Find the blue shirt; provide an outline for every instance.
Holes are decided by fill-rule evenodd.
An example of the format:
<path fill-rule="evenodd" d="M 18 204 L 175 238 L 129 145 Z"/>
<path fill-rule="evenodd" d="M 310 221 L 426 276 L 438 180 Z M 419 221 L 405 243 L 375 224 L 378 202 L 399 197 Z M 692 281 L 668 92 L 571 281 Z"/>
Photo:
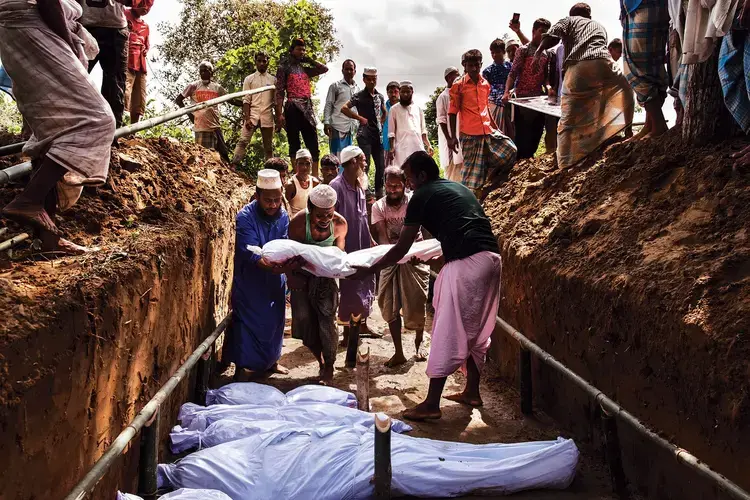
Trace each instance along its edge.
<path fill-rule="evenodd" d="M 643 0 L 622 0 L 622 3 L 627 14 L 630 14 L 634 12 L 641 5 L 642 1 Z"/>
<path fill-rule="evenodd" d="M 504 61 L 502 64 L 492 63 L 491 65 L 484 69 L 482 75 L 489 83 L 491 87 L 489 102 L 493 103 L 499 106 L 502 105 L 502 97 L 505 91 L 507 79 L 513 65 L 508 61 Z"/>
<path fill-rule="evenodd" d="M 390 145 L 388 134 L 388 123 L 389 113 L 392 105 L 389 99 L 385 104 L 386 108 L 386 118 L 385 123 L 383 126 L 383 147 L 384 151 L 389 151 Z"/>
<path fill-rule="evenodd" d="M 233 313 L 232 324 L 227 336 L 227 346 L 228 360 L 235 363 L 238 368 L 245 368 L 255 371 L 266 371 L 277 362 L 281 354 L 285 317 L 285 304 L 286 276 L 264 270 L 258 266 L 259 256 L 246 249 L 248 245 L 260 247 L 273 240 L 288 238 L 289 217 L 283 207 L 275 218 L 267 218 L 256 200 L 241 209 L 236 218 L 236 243 L 234 259 L 234 272 L 231 299 Z"/>

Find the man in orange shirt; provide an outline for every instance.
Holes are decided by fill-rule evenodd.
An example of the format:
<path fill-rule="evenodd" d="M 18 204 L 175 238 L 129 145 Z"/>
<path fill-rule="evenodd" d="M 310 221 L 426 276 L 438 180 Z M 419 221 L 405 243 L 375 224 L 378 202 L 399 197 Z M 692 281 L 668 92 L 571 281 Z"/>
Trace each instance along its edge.
<path fill-rule="evenodd" d="M 129 30 L 128 55 L 128 69 L 126 77 L 125 108 L 129 112 L 131 123 L 137 123 L 145 112 L 147 92 L 146 81 L 147 70 L 146 57 L 150 47 L 149 38 L 150 34 L 149 25 L 141 18 L 149 12 L 154 0 L 147 0 L 140 2 L 133 2 L 133 7 L 125 10 L 125 16 L 127 20 Z"/>
<path fill-rule="evenodd" d="M 491 89 L 489 82 L 481 76 L 482 55 L 479 50 L 473 49 L 462 55 L 462 62 L 465 72 L 464 76 L 455 82 L 450 90 L 450 99 L 449 116 L 451 137 L 448 138 L 448 145 L 454 152 L 458 152 L 457 116 L 460 112 L 460 142 L 464 161 L 461 176 L 461 183 L 474 192 L 477 197 L 481 198 L 481 190 L 489 176 L 493 180 L 499 175 L 510 171 L 516 161 L 517 149 L 513 141 L 499 131 L 489 112 L 488 99 Z"/>

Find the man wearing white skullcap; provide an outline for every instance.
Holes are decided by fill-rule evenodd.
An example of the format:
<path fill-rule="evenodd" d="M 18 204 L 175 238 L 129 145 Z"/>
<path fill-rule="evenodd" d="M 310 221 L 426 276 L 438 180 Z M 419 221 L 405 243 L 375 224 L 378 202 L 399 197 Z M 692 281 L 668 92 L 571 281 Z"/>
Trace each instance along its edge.
<path fill-rule="evenodd" d="M 365 166 L 366 158 L 361 148 L 354 146 L 349 146 L 342 151 L 341 156 L 343 168 L 342 174 L 335 178 L 330 185 L 337 193 L 336 211 L 343 216 L 348 226 L 344 250 L 348 253 L 376 246 L 370 232 L 365 192 L 361 184 L 360 178 Z M 369 315 L 375 295 L 375 280 L 373 275 L 361 280 L 340 280 L 340 288 L 339 321 L 345 325 L 349 325 L 350 319 L 359 315 L 365 320 Z M 345 342 L 348 338 L 348 326 L 345 326 L 344 332 Z"/>
<path fill-rule="evenodd" d="M 238 380 L 247 380 L 248 371 L 258 373 L 270 371 L 282 373 L 287 371 L 277 364 L 281 354 L 285 319 L 286 274 L 300 267 L 300 259 L 293 259 L 280 265 L 273 265 L 247 249 L 248 245 L 261 247 L 270 241 L 287 238 L 290 217 L 282 207 L 282 187 L 279 171 L 264 169 L 258 173 L 255 200 L 241 209 L 236 218 L 236 234 L 233 283 L 231 297 L 233 316 L 226 342 L 227 361 L 235 363 L 236 369 L 235 375 Z"/>
<path fill-rule="evenodd" d="M 310 349 L 319 362 L 321 383 L 328 385 L 332 382 L 337 349 L 338 335 L 335 317 L 339 302 L 339 292 L 335 279 L 314 276 L 305 271 L 299 270 L 289 274 L 289 286 L 291 290 L 292 320 L 292 336 L 303 341 L 304 345 Z M 347 223 L 343 216 L 336 212 L 337 193 L 331 186 L 322 184 L 317 186 L 310 192 L 306 210 L 298 213 L 292 220 L 289 227 L 289 238 L 298 242 L 321 247 L 337 247 L 344 251 L 347 231 Z"/>
<path fill-rule="evenodd" d="M 221 131 L 220 116 L 217 105 L 196 111 L 192 115 L 194 130 L 195 143 L 207 148 L 218 151 L 224 160 L 229 162 L 229 153 Z M 188 98 L 195 104 L 217 98 L 227 93 L 223 87 L 212 80 L 213 72 L 213 65 L 208 61 L 202 61 L 199 66 L 200 79 L 189 84 L 185 89 L 175 100 L 178 106 L 185 107 L 184 99 Z M 229 103 L 242 108 L 242 99 L 234 99 Z"/>
<path fill-rule="evenodd" d="M 385 167 L 385 159 L 382 138 L 382 131 L 386 116 L 385 97 L 376 90 L 377 80 L 377 69 L 373 67 L 365 67 L 363 73 L 363 78 L 366 88 L 355 94 L 349 102 L 342 107 L 343 114 L 358 121 L 360 125 L 357 135 L 357 144 L 365 154 L 366 162 L 364 171 L 369 172 L 370 161 L 371 157 L 375 167 L 375 191 L 382 193 L 383 187 L 383 174 Z"/>
<path fill-rule="evenodd" d="M 294 217 L 299 212 L 304 210 L 307 205 L 308 196 L 311 190 L 320 183 L 319 179 L 311 175 L 313 160 L 311 152 L 307 149 L 300 149 L 296 152 L 295 159 L 295 174 L 290 178 L 285 187 L 286 195 L 290 208 L 290 217 Z"/>
<path fill-rule="evenodd" d="M 413 103 L 413 97 L 414 89 L 411 81 L 401 81 L 399 103 L 391 107 L 388 116 L 388 130 L 390 143 L 389 160 L 396 166 L 400 167 L 409 155 L 416 151 L 426 151 L 432 156 L 433 150 L 428 138 L 426 125 L 423 111 L 417 104 Z"/>

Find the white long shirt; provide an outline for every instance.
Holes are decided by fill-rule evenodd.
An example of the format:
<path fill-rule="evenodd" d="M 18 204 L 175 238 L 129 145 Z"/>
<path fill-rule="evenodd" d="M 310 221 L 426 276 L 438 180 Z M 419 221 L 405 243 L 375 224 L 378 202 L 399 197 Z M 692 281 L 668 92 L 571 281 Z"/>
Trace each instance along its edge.
<path fill-rule="evenodd" d="M 388 134 L 391 141 L 391 147 L 394 151 L 394 164 L 400 167 L 411 154 L 420 150 L 425 151 L 422 136 L 427 134 L 424 114 L 421 108 L 417 105 L 413 103 L 405 107 L 398 103 L 391 107 L 388 119 Z M 393 140 L 395 137 L 395 149 L 393 149 Z"/>
<path fill-rule="evenodd" d="M 460 143 L 458 153 L 452 152 L 448 146 L 447 139 L 444 134 L 440 125 L 445 124 L 450 131 L 449 113 L 450 99 L 450 89 L 446 87 L 436 100 L 436 120 L 438 127 L 438 139 L 440 163 L 443 170 L 447 170 L 450 164 L 461 165 L 463 160 Z M 459 117 L 457 114 L 457 119 L 456 132 L 460 131 Z"/>

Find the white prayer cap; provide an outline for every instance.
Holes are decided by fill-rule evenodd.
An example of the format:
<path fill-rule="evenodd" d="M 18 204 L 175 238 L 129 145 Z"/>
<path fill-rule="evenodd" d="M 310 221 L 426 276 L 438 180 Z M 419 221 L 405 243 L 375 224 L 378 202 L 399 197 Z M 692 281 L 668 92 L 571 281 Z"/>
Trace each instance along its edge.
<path fill-rule="evenodd" d="M 457 68 L 452 66 L 447 68 L 444 71 L 444 78 L 454 72 L 459 72 Z"/>
<path fill-rule="evenodd" d="M 262 189 L 270 190 L 277 189 L 282 189 L 282 185 L 279 172 L 275 170 L 269 169 L 263 169 L 258 172 L 257 182 L 256 187 Z"/>
<path fill-rule="evenodd" d="M 368 76 L 377 76 L 377 68 L 373 67 L 365 67 L 363 71 L 363 75 Z"/>
<path fill-rule="evenodd" d="M 213 72 L 214 70 L 214 68 L 211 62 L 207 60 L 203 60 L 199 65 L 199 70 L 205 67 L 206 68 L 210 71 Z"/>
<path fill-rule="evenodd" d="M 342 165 L 359 156 L 364 153 L 359 147 L 355 146 L 347 146 L 342 150 L 341 155 L 341 161 Z"/>
<path fill-rule="evenodd" d="M 316 207 L 326 209 L 333 208 L 337 201 L 337 193 L 333 188 L 325 184 L 320 184 L 311 190 L 309 197 L 310 202 Z"/>
<path fill-rule="evenodd" d="M 404 87 L 406 86 L 412 88 L 413 91 L 413 83 L 409 80 L 405 80 L 400 82 L 400 87 Z"/>
<path fill-rule="evenodd" d="M 302 148 L 304 149 L 299 149 L 296 154 L 295 159 L 305 158 L 309 158 L 312 159 L 312 157 L 311 152 L 307 149 Z"/>
<path fill-rule="evenodd" d="M 520 46 L 520 42 L 518 39 L 514 38 L 511 38 L 505 41 L 506 49 L 510 46 L 514 45 L 516 46 Z"/>

